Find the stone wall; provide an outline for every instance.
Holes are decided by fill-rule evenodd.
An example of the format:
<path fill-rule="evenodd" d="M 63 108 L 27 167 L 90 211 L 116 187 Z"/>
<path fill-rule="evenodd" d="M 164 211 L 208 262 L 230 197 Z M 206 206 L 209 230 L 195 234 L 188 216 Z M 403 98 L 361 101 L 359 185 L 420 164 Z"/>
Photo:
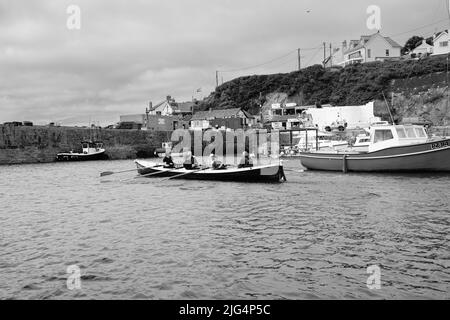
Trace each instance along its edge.
<path fill-rule="evenodd" d="M 53 162 L 57 153 L 63 152 L 67 152 L 72 150 L 76 152 L 81 151 L 81 141 L 85 139 L 99 140 L 103 141 L 105 148 L 110 159 L 126 159 L 151 157 L 154 153 L 155 149 L 161 147 L 161 143 L 170 139 L 171 132 L 142 131 L 136 130 L 112 130 L 100 129 L 92 130 L 84 128 L 66 127 L 47 127 L 43 126 L 25 127 L 17 127 L 9 125 L 0 125 L 0 164 L 36 163 L 41 162 Z"/>

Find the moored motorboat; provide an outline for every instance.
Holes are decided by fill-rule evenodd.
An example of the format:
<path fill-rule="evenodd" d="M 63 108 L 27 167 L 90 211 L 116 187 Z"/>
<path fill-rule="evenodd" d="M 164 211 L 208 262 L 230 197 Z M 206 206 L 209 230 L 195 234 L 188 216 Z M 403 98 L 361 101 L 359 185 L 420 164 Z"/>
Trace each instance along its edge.
<path fill-rule="evenodd" d="M 232 181 L 241 182 L 266 182 L 277 183 L 286 181 L 283 166 L 280 164 L 276 164 L 262 165 L 245 168 L 229 167 L 217 170 L 210 168 L 206 168 L 198 170 L 188 170 L 184 168 L 165 168 L 152 162 L 141 160 L 137 160 L 135 161 L 139 175 L 162 178 L 165 177 L 173 177 L 173 179 L 178 179 L 201 180 Z"/>
<path fill-rule="evenodd" d="M 87 141 L 82 141 L 82 153 L 72 151 L 65 153 L 59 153 L 56 157 L 56 161 L 81 161 L 102 160 L 106 160 L 107 158 L 106 151 L 103 147 L 103 143 L 98 141 Z"/>
<path fill-rule="evenodd" d="M 425 172 L 427 171 L 446 172 L 450 171 L 450 139 L 447 138 L 429 139 L 425 130 L 422 126 L 404 125 L 391 125 L 389 126 L 375 126 L 371 128 L 370 143 L 367 152 L 360 152 L 352 150 L 329 152 L 304 152 L 300 154 L 301 163 L 305 167 L 310 170 L 341 171 L 346 172 L 350 171 L 357 172 Z"/>

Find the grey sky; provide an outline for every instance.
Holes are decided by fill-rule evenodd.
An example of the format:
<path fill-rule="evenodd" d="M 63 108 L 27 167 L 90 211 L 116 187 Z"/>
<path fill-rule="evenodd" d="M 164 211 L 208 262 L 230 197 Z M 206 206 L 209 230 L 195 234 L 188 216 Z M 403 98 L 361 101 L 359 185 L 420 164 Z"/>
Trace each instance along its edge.
<path fill-rule="evenodd" d="M 103 123 L 117 121 L 120 114 L 143 113 L 149 101 L 160 102 L 168 93 L 179 101 L 190 100 L 195 89 L 203 88 L 197 99 L 208 95 L 215 86 L 215 70 L 243 69 L 292 53 L 263 66 L 242 71 L 222 73 L 224 81 L 247 74 L 260 74 L 294 71 L 297 67 L 296 48 L 311 48 L 320 46 L 323 41 L 337 46 L 345 39 L 358 39 L 360 35 L 374 33 L 366 28 L 367 7 L 373 4 L 381 7 L 382 33 L 402 44 L 413 34 L 428 36 L 434 32 L 448 27 L 445 0 L 404 0 L 400 1 L 370 0 L 308 0 L 304 1 L 296 0 L 120 0 L 57 0 L 0 0 L 0 122 L 15 120 L 32 120 L 43 123 L 51 121 L 84 122 L 89 118 Z M 81 7 L 81 30 L 67 30 L 67 8 L 71 3 Z M 303 50 L 303 65 L 320 62 L 323 52 L 319 50 Z"/>

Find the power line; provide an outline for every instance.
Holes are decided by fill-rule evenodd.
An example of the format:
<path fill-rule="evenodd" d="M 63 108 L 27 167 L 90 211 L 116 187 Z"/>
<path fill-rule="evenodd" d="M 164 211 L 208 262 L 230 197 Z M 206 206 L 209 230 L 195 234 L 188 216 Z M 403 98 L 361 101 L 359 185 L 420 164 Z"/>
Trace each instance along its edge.
<path fill-rule="evenodd" d="M 232 72 L 245 71 L 251 69 L 253 69 L 269 64 L 287 57 L 291 55 L 295 52 L 296 53 L 298 52 L 298 48 L 283 55 L 265 62 L 255 65 L 239 68 L 227 70 L 219 70 L 220 73 L 228 73 Z M 308 51 L 317 49 L 317 47 L 313 48 L 300 48 L 300 50 L 304 51 Z"/>
<path fill-rule="evenodd" d="M 223 70 L 218 71 L 221 73 L 227 73 L 232 72 L 243 71 L 260 67 L 282 59 L 292 54 L 297 51 L 297 49 L 292 51 L 291 51 L 284 55 L 273 59 L 263 63 L 251 66 L 249 66 L 237 69 Z"/>

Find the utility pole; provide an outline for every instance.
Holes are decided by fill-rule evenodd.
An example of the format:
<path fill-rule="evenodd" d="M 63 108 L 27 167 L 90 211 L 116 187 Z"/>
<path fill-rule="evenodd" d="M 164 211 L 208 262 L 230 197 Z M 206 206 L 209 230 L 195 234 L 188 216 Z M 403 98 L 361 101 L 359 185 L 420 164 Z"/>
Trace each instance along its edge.
<path fill-rule="evenodd" d="M 219 71 L 216 71 L 216 89 L 219 85 Z"/>
<path fill-rule="evenodd" d="M 333 60 L 332 62 L 333 57 L 332 48 L 332 43 L 330 43 L 330 67 L 334 66 L 333 65 Z"/>
<path fill-rule="evenodd" d="M 323 64 L 325 68 L 326 53 L 326 42 L 323 42 Z"/>
<path fill-rule="evenodd" d="M 298 52 L 298 71 L 302 70 L 301 69 L 301 50 L 299 47 Z"/>

